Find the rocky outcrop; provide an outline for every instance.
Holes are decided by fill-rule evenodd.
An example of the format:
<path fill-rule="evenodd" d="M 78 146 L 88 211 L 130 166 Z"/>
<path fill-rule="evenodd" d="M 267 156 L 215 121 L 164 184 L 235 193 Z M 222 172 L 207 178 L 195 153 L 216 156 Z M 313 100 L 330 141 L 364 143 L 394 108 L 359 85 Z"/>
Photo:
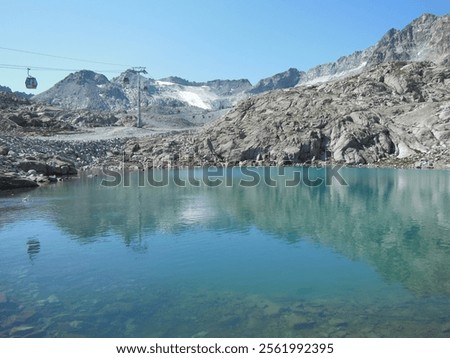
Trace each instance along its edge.
<path fill-rule="evenodd" d="M 21 133 L 30 132 L 34 133 L 39 132 L 47 135 L 59 132 L 72 132 L 76 130 L 76 127 L 86 127 L 109 126 L 114 125 L 119 121 L 119 117 L 109 113 L 82 111 L 69 111 L 56 107 L 35 103 L 8 93 L 0 93 L 0 129 L 4 132 L 12 132 Z"/>
<path fill-rule="evenodd" d="M 298 70 L 294 68 L 291 68 L 286 71 L 267 78 L 261 80 L 251 89 L 248 92 L 252 94 L 258 94 L 269 91 L 279 89 L 295 87 L 299 83 L 303 82 L 305 77 L 306 73 Z"/>
<path fill-rule="evenodd" d="M 29 181 L 36 183 L 46 183 L 55 181 L 75 175 L 81 170 L 85 170 L 96 167 L 100 167 L 105 163 L 112 163 L 119 165 L 123 157 L 123 147 L 126 139 L 90 140 L 73 141 L 35 138 L 8 134 L 0 134 L 0 147 L 5 149 L 0 155 L 0 175 L 4 176 L 5 172 L 11 174 L 4 180 L 3 189 L 19 188 L 23 186 L 30 187 Z"/>
<path fill-rule="evenodd" d="M 302 86 L 291 89 L 274 91 L 243 101 L 219 121 L 213 123 L 198 134 L 148 139 L 140 145 L 140 150 L 129 154 L 130 160 L 142 163 L 150 160 L 154 166 L 174 165 L 281 165 L 330 160 L 350 165 L 406 162 L 410 165 L 423 157 L 428 162 L 448 164 L 450 156 L 450 69 L 427 62 L 413 63 L 398 62 L 379 65 L 359 75 L 336 81 L 314 86 Z"/>
<path fill-rule="evenodd" d="M 246 79 L 232 80 L 222 80 L 218 79 L 216 80 L 208 81 L 201 85 L 207 86 L 213 89 L 215 93 L 221 96 L 234 96 L 237 94 L 242 93 L 248 90 L 252 87 L 251 83 Z"/>
<path fill-rule="evenodd" d="M 69 75 L 50 89 L 33 97 L 34 101 L 44 103 L 74 110 L 83 110 L 108 111 L 128 108 L 129 101 L 121 88 L 108 80 L 105 76 L 88 70 L 83 70 Z"/>
<path fill-rule="evenodd" d="M 27 99 L 29 99 L 33 96 L 32 94 L 28 94 L 23 92 L 15 91 L 13 92 L 9 87 L 0 85 L 0 92 L 13 93 L 15 96 Z"/>
<path fill-rule="evenodd" d="M 61 176 L 72 175 L 76 175 L 78 172 L 73 161 L 65 158 L 57 157 L 52 158 L 46 161 L 41 161 L 31 157 L 27 159 L 19 162 L 17 166 L 20 170 L 27 172 L 33 171 L 38 174 L 42 174 L 47 176 L 54 175 Z"/>
<path fill-rule="evenodd" d="M 86 127 L 101 126 L 108 126 L 116 123 L 118 119 L 114 115 L 106 113 L 94 113 L 86 111 L 69 111 L 54 107 L 34 104 L 28 100 L 21 98 L 9 93 L 0 93 L 0 174 L 3 178 L 1 188 L 10 189 L 34 186 L 30 181 L 35 184 L 51 182 L 61 178 L 77 174 L 79 169 L 96 166 L 114 156 L 120 156 L 125 139 L 85 140 L 72 141 L 71 136 L 76 133 L 86 131 Z M 55 140 L 54 135 L 62 135 L 65 139 Z"/>

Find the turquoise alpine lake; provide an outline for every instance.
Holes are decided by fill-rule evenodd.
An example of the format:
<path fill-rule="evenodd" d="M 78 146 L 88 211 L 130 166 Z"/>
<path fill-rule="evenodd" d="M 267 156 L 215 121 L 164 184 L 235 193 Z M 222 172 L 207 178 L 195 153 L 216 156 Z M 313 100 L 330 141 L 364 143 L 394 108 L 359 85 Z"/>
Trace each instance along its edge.
<path fill-rule="evenodd" d="M 26 192 L 3 193 L 0 199 L 0 337 L 450 337 L 450 171 L 342 168 L 337 172 L 324 168 L 235 168 L 215 171 L 199 169 L 165 170 L 79 178 Z"/>

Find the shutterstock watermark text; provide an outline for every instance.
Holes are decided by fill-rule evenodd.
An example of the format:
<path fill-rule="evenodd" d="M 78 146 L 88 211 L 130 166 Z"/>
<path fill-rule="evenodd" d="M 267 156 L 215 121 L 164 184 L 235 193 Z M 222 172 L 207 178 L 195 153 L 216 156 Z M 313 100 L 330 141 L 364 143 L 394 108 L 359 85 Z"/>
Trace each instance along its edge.
<path fill-rule="evenodd" d="M 187 168 L 155 169 L 151 167 L 143 167 L 139 170 L 131 170 L 123 168 L 103 168 L 103 178 L 101 182 L 101 186 L 112 187 L 121 186 L 125 187 L 134 186 L 144 187 L 148 186 L 155 187 L 165 187 L 171 185 L 182 187 L 199 187 L 203 186 L 212 187 L 231 187 L 235 186 L 246 187 L 252 187 L 263 185 L 270 187 L 293 187 L 302 186 L 313 187 L 337 185 L 348 186 L 347 182 L 341 174 L 342 165 L 334 165 L 320 168 L 304 166 L 292 167 L 232 167 L 210 166 Z"/>

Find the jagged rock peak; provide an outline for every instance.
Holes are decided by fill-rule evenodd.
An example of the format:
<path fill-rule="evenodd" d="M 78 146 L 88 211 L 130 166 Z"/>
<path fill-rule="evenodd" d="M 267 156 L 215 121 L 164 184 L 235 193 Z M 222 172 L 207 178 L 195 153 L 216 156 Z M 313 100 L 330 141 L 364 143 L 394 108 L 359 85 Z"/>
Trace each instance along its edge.
<path fill-rule="evenodd" d="M 432 61 L 436 63 L 443 63 L 449 58 L 450 52 L 450 15 L 438 16 L 430 14 L 424 14 L 413 21 L 401 30 L 392 29 L 388 31 L 376 45 L 368 49 L 368 65 L 391 61 Z"/>
<path fill-rule="evenodd" d="M 109 81 L 106 76 L 103 75 L 90 70 L 82 70 L 77 72 L 69 74 L 66 78 L 65 78 L 60 82 L 75 82 L 78 84 L 82 85 L 88 83 L 94 83 L 100 85 L 104 84 L 109 83 Z"/>
<path fill-rule="evenodd" d="M 101 111 L 120 110 L 118 109 L 128 108 L 129 102 L 121 88 L 115 84 L 110 82 L 104 75 L 88 70 L 83 70 L 70 74 L 51 88 L 33 97 L 33 100 L 63 107 L 69 109 L 85 109 Z"/>

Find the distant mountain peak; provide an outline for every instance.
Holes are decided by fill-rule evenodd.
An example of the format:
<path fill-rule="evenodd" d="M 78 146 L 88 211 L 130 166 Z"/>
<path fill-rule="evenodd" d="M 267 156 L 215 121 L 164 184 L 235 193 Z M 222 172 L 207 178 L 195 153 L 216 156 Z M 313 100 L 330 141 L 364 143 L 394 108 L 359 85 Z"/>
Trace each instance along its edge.
<path fill-rule="evenodd" d="M 106 76 L 103 75 L 90 70 L 82 70 L 77 72 L 69 74 L 63 81 L 71 82 L 72 81 L 76 81 L 81 84 L 87 83 L 89 82 L 99 84 L 105 84 L 109 82 Z"/>
<path fill-rule="evenodd" d="M 213 111 L 229 108 L 246 96 L 244 92 L 251 88 L 250 82 L 244 79 L 236 80 L 215 80 L 207 82 L 192 82 L 175 76 L 158 80 L 150 79 L 129 69 L 110 81 L 103 75 L 89 70 L 82 70 L 69 75 L 50 89 L 33 97 L 34 100 L 60 106 L 71 109 L 84 109 L 102 111 L 109 111 L 134 110 L 137 105 L 137 75 L 140 79 L 141 91 L 141 107 L 143 111 L 161 110 L 165 114 L 178 114 L 183 110 L 187 112 L 203 110 Z"/>

